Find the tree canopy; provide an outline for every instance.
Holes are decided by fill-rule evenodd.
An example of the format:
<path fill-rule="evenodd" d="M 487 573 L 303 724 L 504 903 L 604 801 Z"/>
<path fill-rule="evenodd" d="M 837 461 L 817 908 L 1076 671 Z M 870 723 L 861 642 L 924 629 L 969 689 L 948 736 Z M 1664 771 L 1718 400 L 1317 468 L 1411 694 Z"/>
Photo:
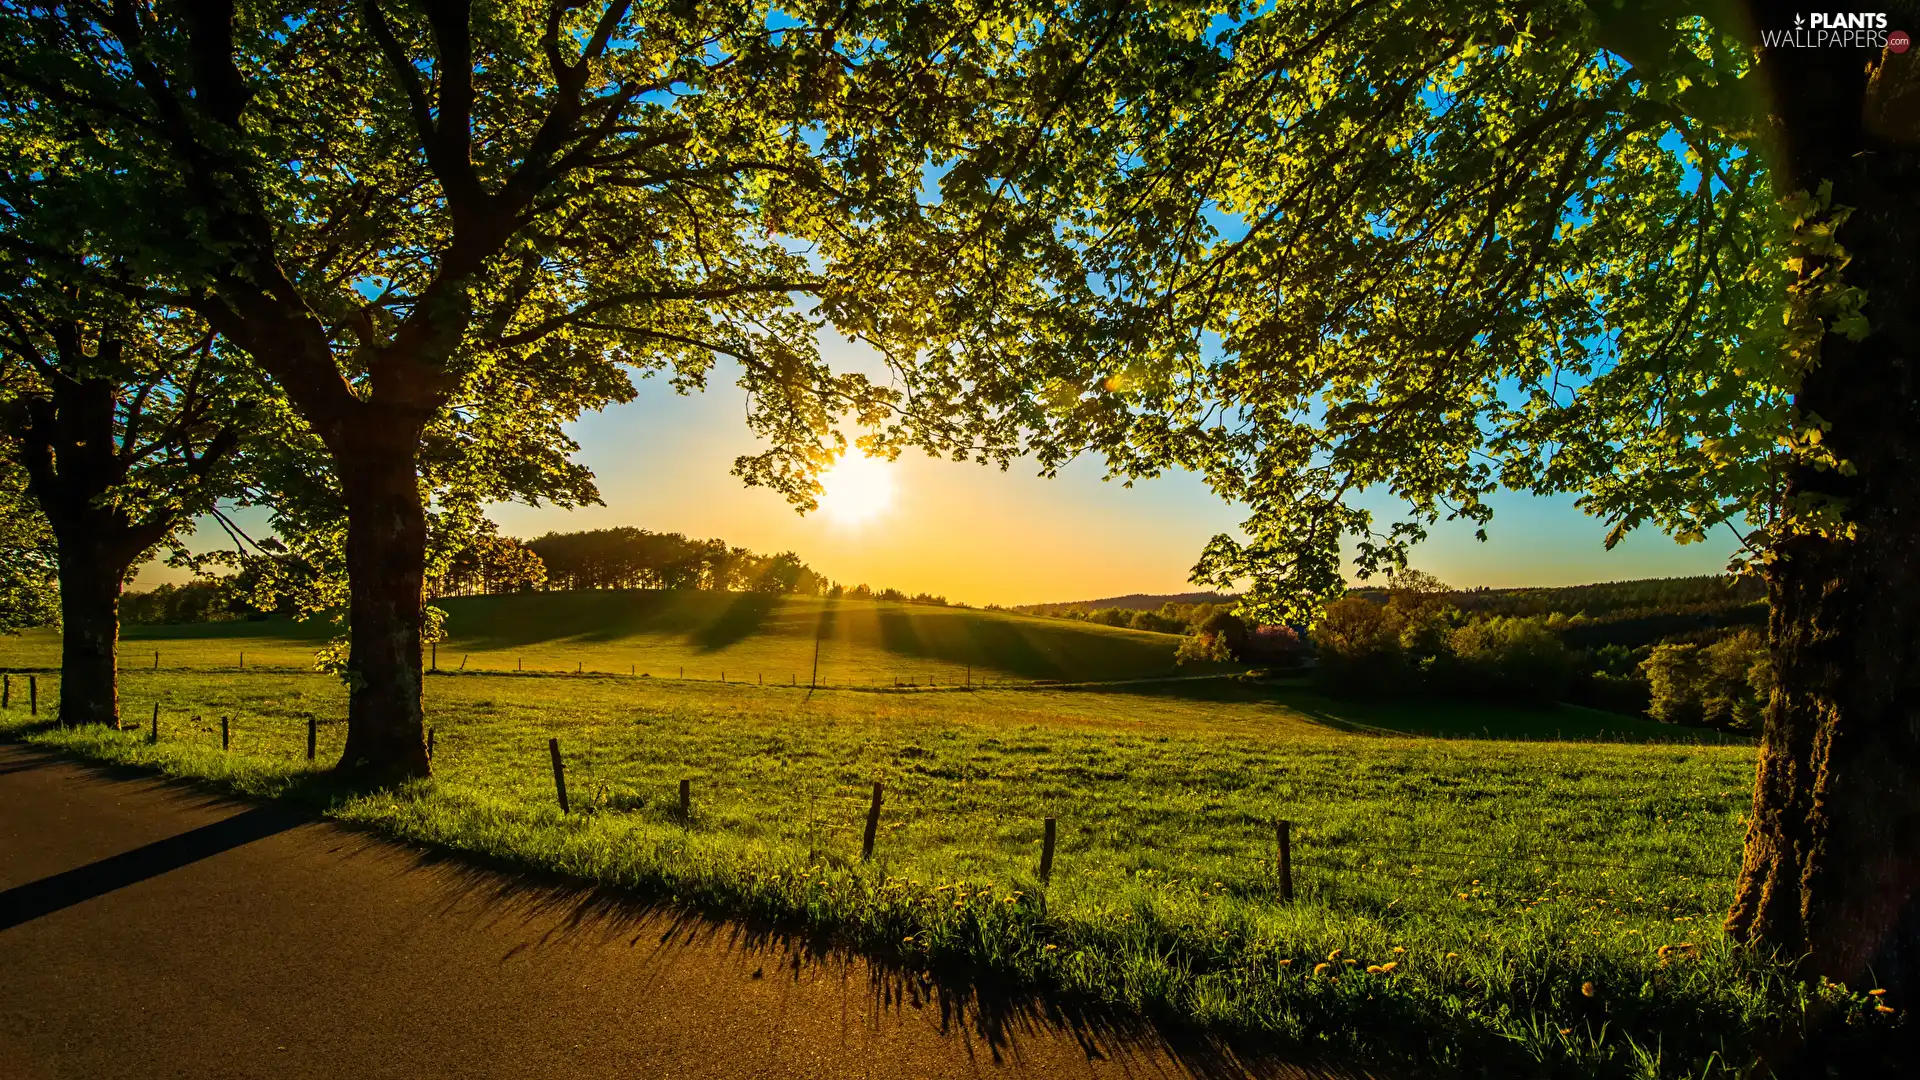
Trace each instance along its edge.
<path fill-rule="evenodd" d="M 1080 340 L 1105 343 L 1103 361 L 1087 365 L 1078 408 L 1101 415 L 1130 444 L 1116 468 L 1135 475 L 1181 464 L 1251 511 L 1240 538 L 1216 537 L 1195 571 L 1198 583 L 1253 586 L 1242 604 L 1270 621 L 1307 616 L 1319 598 L 1339 591 L 1348 561 L 1364 576 L 1405 566 L 1406 550 L 1441 519 L 1487 524 L 1494 489 L 1577 494 L 1580 506 L 1608 522 L 1607 544 L 1648 523 L 1689 541 L 1730 526 L 1757 552 L 1780 516 L 1783 455 L 1824 460 L 1816 423 L 1792 408 L 1807 328 L 1784 322 L 1794 217 L 1819 201 L 1776 202 L 1750 104 L 1754 51 L 1737 27 L 1685 12 L 1620 14 L 1579 3 L 1394 5 L 1312 0 L 1241 14 L 1214 37 L 1213 69 L 1191 95 L 1100 129 L 1118 142 L 1078 239 L 1090 286 L 1058 315 Z M 1365 491 L 1396 495 L 1406 515 L 1383 521 L 1357 503 Z"/>

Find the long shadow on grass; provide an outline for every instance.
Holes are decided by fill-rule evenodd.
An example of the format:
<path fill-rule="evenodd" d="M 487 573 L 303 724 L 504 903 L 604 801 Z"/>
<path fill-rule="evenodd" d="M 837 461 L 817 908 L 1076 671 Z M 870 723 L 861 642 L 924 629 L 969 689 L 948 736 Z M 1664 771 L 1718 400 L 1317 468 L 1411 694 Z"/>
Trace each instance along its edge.
<path fill-rule="evenodd" d="M 690 637 L 700 653 L 719 651 L 757 634 L 769 615 L 781 601 L 777 596 L 755 593 L 734 593 L 722 609 L 703 625 L 694 630 Z"/>
<path fill-rule="evenodd" d="M 825 932 L 792 922 L 665 902 L 636 893 L 588 885 L 462 852 L 408 848 L 419 868 L 433 872 L 444 897 L 447 917 L 476 905 L 525 925 L 545 925 L 541 944 L 594 944 L 667 950 L 720 947 L 754 969 L 749 978 L 864 975 L 872 1015 L 907 1016 L 931 1008 L 941 1035 L 980 1040 L 996 1065 L 1021 1064 L 1024 1043 L 1070 1036 L 1091 1061 L 1116 1060 L 1159 1076 L 1169 1058 L 1183 1073 L 1209 1080 L 1343 1080 L 1388 1075 L 1297 1048 L 1291 1055 L 1271 1037 L 1235 1037 L 1156 1020 L 1100 1003 L 1008 985 L 980 972 L 951 968 L 931 971 L 890 956 L 851 949 Z"/>
<path fill-rule="evenodd" d="M 1377 735 L 1484 740 L 1702 744 L 1716 745 L 1741 741 L 1707 729 L 1685 728 L 1574 705 L 1540 708 L 1440 700 L 1339 698 L 1318 691 L 1306 675 L 1274 679 L 1242 678 L 1201 679 L 1098 687 L 1099 692 L 1198 701 L 1269 704 L 1326 727 L 1343 732 Z"/>

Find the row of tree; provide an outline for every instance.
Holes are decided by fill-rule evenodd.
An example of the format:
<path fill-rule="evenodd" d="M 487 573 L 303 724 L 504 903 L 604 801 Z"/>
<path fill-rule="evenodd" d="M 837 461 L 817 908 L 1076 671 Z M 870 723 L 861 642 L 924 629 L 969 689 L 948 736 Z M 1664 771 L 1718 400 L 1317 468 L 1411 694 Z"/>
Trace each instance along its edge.
<path fill-rule="evenodd" d="M 549 534 L 527 541 L 500 535 L 492 522 L 483 520 L 459 549 L 435 563 L 437 570 L 426 579 L 428 598 L 589 589 L 682 589 L 810 595 L 951 607 L 945 596 L 860 585 L 849 587 L 818 574 L 790 551 L 767 556 L 717 540 L 690 540 L 679 533 L 658 533 L 631 527 Z M 121 619 L 135 623 L 185 623 L 211 621 L 272 612 L 300 613 L 300 598 L 288 592 L 290 575 L 285 565 L 271 566 L 254 559 L 242 573 L 126 593 L 121 600 Z M 45 604 L 37 612 L 21 611 L 27 625 L 55 621 L 56 610 Z"/>
<path fill-rule="evenodd" d="M 483 522 L 475 536 L 446 562 L 444 571 L 429 581 L 430 596 L 482 595 L 541 590 L 625 589 L 684 589 L 826 596 L 948 606 L 946 597 L 925 593 L 910 594 L 891 588 L 876 590 L 863 583 L 850 587 L 822 576 L 791 551 L 765 555 L 717 539 L 695 540 L 678 533 L 658 533 L 632 526 L 548 534 L 526 541 L 498 535 L 491 522 Z"/>
<path fill-rule="evenodd" d="M 572 533 L 550 533 L 523 544 L 545 566 L 547 587 L 557 589 L 699 589 L 724 591 L 816 594 L 827 584 L 792 551 L 764 556 L 718 539 L 692 540 L 678 533 L 655 533 L 636 528 L 625 527 Z"/>

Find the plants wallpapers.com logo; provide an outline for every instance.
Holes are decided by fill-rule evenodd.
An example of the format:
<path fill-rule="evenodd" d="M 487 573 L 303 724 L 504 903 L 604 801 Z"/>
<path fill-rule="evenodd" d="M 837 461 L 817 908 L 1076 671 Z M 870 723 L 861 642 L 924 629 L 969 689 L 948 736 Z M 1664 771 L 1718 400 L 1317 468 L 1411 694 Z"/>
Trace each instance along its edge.
<path fill-rule="evenodd" d="M 1816 12 L 1795 14 L 1793 27 L 1762 29 L 1762 45 L 1767 48 L 1862 48 L 1883 49 L 1896 53 L 1905 53 L 1911 46 L 1911 36 L 1904 30 L 1890 29 L 1888 15 L 1883 12 Z"/>

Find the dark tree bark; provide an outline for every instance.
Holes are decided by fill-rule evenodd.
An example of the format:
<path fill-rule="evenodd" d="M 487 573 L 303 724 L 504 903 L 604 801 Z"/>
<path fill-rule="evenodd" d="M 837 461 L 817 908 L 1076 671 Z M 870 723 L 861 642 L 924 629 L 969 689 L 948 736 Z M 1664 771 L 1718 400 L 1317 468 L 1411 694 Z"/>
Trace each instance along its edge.
<path fill-rule="evenodd" d="M 102 498 L 126 480 L 128 467 L 115 436 L 118 384 L 103 378 L 73 378 L 56 371 L 48 394 L 26 400 L 10 423 L 23 448 L 30 489 L 50 524 L 58 551 L 63 636 L 60 722 L 65 725 L 118 722 L 117 676 L 118 610 L 122 588 L 135 559 L 167 535 L 174 523 L 171 514 L 140 521 Z M 78 361 L 78 335 L 63 347 L 70 361 Z M 102 351 L 118 349 L 109 341 Z"/>
<path fill-rule="evenodd" d="M 59 723 L 72 726 L 88 723 L 115 724 L 120 716 L 117 692 L 117 655 L 120 601 L 123 585 L 131 569 L 130 559 L 87 536 L 74 537 L 70 530 L 59 542 L 60 599 L 62 626 L 61 689 Z"/>
<path fill-rule="evenodd" d="M 1920 151 L 1915 58 L 1849 49 L 1774 49 L 1762 60 L 1772 88 L 1779 146 L 1776 174 L 1783 194 L 1832 184 L 1833 206 L 1851 208 L 1837 234 L 1849 258 L 1809 258 L 1792 301 L 1796 315 L 1818 316 L 1833 298 L 1821 286 L 1834 277 L 1865 292 L 1870 334 L 1858 342 L 1827 332 L 1796 400 L 1799 407 L 1831 425 L 1823 440 L 1850 470 L 1794 466 L 1786 478 L 1787 502 L 1837 500 L 1850 529 L 1830 535 L 1791 529 L 1775 544 L 1767 574 L 1774 687 L 1765 720 L 1743 870 L 1727 926 L 1736 937 L 1803 959 L 1803 974 L 1845 982 L 1857 990 L 1884 986 L 1897 1008 L 1920 1006 L 1920 374 L 1914 370 L 1920 325 Z M 1792 12 L 1762 12 L 1760 26 L 1791 25 Z"/>
<path fill-rule="evenodd" d="M 367 416 L 342 431 L 332 446 L 348 513 L 347 561 L 350 589 L 349 732 L 339 769 L 385 779 L 429 775 L 430 769 L 425 747 L 422 690 L 423 604 L 427 533 L 416 462 L 421 430 L 418 421 L 371 422 Z"/>

